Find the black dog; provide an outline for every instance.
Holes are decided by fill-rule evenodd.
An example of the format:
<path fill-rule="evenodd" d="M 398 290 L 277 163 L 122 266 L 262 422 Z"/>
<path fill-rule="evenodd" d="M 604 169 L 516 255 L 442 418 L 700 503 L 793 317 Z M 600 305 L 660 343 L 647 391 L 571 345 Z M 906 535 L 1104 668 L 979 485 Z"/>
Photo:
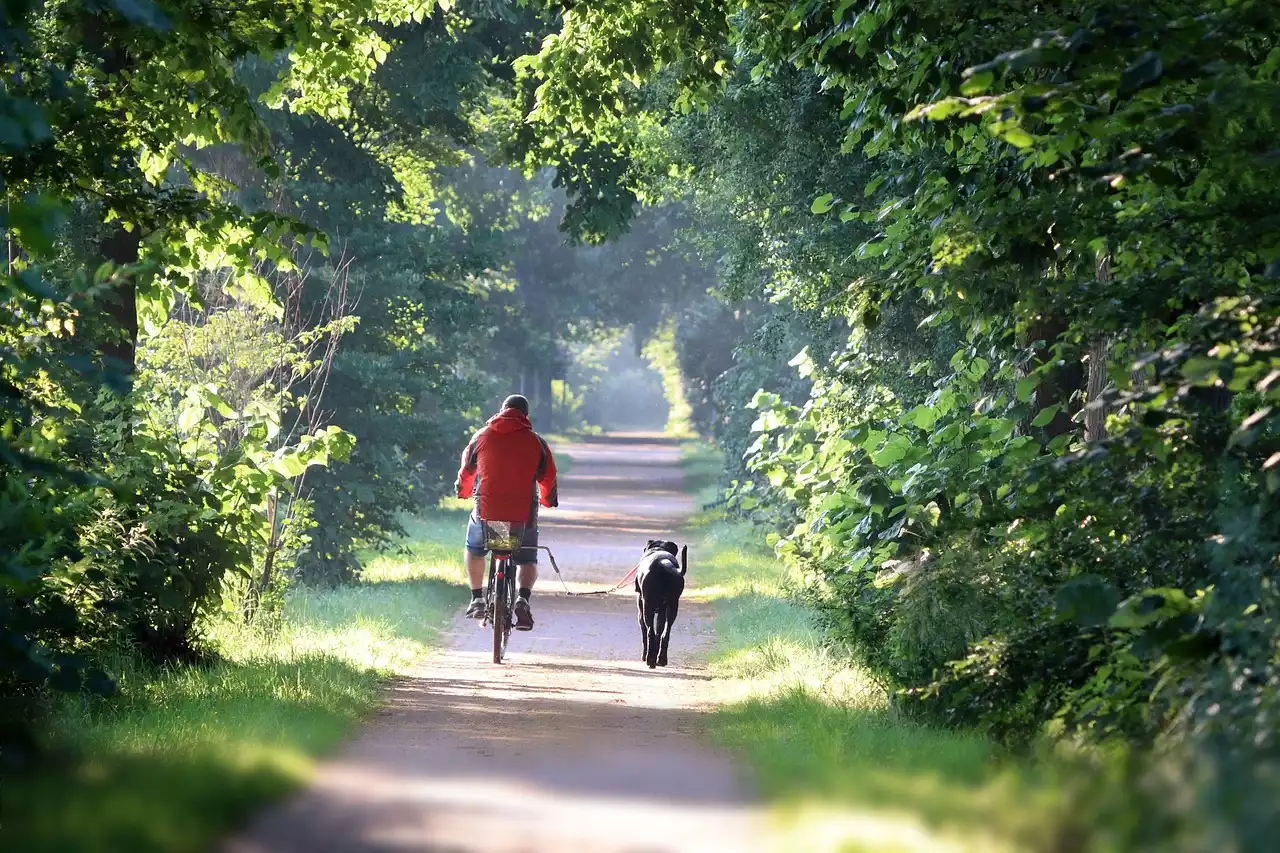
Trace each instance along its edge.
<path fill-rule="evenodd" d="M 647 544 L 636 573 L 635 582 L 642 639 L 642 658 L 650 668 L 667 665 L 670 632 L 678 613 L 679 600 L 684 588 L 687 569 L 687 545 L 680 549 L 680 561 L 676 561 L 677 545 L 672 541 L 650 540 Z"/>

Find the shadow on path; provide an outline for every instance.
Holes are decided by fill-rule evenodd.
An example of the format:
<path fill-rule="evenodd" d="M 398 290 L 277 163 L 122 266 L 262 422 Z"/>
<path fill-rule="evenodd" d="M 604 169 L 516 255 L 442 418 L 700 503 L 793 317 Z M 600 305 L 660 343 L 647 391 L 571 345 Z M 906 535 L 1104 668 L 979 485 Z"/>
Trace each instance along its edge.
<path fill-rule="evenodd" d="M 290 802 L 263 815 L 246 833 L 223 846 L 224 853 L 435 851 L 439 853 L 642 853 L 742 851 L 756 850 L 761 834 L 754 799 L 728 757 L 702 743 L 700 717 L 710 702 L 708 674 L 694 665 L 710 641 L 710 611 L 695 602 L 683 608 L 672 637 L 672 668 L 651 671 L 639 661 L 639 633 L 633 597 L 625 594 L 571 598 L 557 593 L 548 566 L 534 598 L 536 631 L 513 635 L 508 663 L 497 667 L 488 660 L 492 634 L 461 618 L 454 620 L 449 647 L 392 686 L 384 712 L 342 754 L 322 767 L 313 786 Z M 678 443 L 644 435 L 623 435 L 572 445 L 573 467 L 561 484 L 562 506 L 542 517 L 541 530 L 570 583 L 612 583 L 633 565 L 648 537 L 675 536 L 693 507 L 684 490 Z"/>

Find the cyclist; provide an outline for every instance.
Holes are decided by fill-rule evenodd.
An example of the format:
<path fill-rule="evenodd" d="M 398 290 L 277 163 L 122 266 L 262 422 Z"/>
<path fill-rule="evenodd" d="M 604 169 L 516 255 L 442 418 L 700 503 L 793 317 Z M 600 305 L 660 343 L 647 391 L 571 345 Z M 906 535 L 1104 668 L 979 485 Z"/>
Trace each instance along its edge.
<path fill-rule="evenodd" d="M 476 497 L 476 504 L 468 523 L 465 558 L 472 598 L 466 613 L 467 618 L 483 618 L 485 607 L 483 591 L 485 567 L 484 529 L 479 519 L 525 524 L 521 548 L 516 554 L 518 595 L 515 607 L 516 630 L 528 631 L 533 628 L 530 598 L 537 576 L 538 504 L 549 508 L 558 506 L 557 474 L 553 455 L 547 443 L 533 431 L 529 417 L 529 402 L 523 395 L 512 395 L 505 400 L 500 411 L 473 437 L 464 450 L 456 484 L 456 494 L 461 498 Z"/>

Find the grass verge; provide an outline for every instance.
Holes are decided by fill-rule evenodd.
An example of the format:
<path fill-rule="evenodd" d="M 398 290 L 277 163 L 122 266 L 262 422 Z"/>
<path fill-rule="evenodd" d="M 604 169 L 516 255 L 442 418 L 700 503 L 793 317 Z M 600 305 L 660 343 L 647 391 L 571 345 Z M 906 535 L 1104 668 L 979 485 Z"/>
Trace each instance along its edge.
<path fill-rule="evenodd" d="M 200 851 L 267 801 L 283 795 L 306 780 L 316 758 L 329 750 L 377 705 L 385 679 L 406 671 L 436 640 L 452 611 L 468 597 L 457 558 L 466 510 L 442 510 L 410 523 L 405 553 L 372 558 L 360 583 L 332 590 L 297 589 L 290 595 L 280 620 L 265 629 L 224 622 L 211 628 L 211 640 L 222 657 L 215 665 L 147 669 L 125 659 L 117 663 L 121 692 L 110 701 L 68 701 L 53 713 L 51 739 L 62 751 L 36 773 L 0 780 L 0 849 L 24 853 L 131 853 Z"/>
<path fill-rule="evenodd" d="M 991 744 L 975 734 L 925 727 L 894 713 L 885 690 L 848 656 L 826 646 L 812 613 L 791 596 L 796 582 L 763 544 L 761 531 L 706 510 L 695 519 L 696 585 L 689 595 L 712 602 L 718 641 L 710 664 L 722 699 L 709 721 L 712 737 L 739 754 L 753 771 L 759 791 L 773 810 L 779 849 L 824 853 L 915 851 L 997 851 L 1044 849 L 1056 821 L 1044 819 L 1059 809 L 1057 790 L 1024 766 L 1005 760 Z M 685 456 L 687 471 L 709 471 L 716 460 L 707 451 Z M 689 476 L 690 491 L 698 487 L 698 476 Z"/>

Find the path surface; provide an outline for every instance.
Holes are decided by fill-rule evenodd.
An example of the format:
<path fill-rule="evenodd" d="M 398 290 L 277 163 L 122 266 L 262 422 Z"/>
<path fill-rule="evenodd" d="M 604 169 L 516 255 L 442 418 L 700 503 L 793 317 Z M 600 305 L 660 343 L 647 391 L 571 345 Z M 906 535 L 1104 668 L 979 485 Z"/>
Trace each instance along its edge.
<path fill-rule="evenodd" d="M 393 853 L 398 850 L 443 853 L 746 853 L 756 848 L 762 825 L 747 788 L 725 756 L 707 747 L 698 734 L 698 717 L 709 704 L 710 678 L 695 662 L 709 643 L 710 615 L 702 605 L 684 603 L 671 640 L 672 667 L 651 671 L 638 661 L 640 641 L 633 594 L 567 598 L 546 564 L 534 600 L 537 630 L 513 635 L 507 665 L 491 664 L 491 633 L 464 619 L 454 619 L 449 649 L 434 655 L 392 689 L 386 709 L 343 753 L 321 767 L 311 788 L 261 818 L 223 848 L 226 853 Z M 561 484 L 562 507 L 543 516 L 542 541 L 552 547 L 571 587 L 592 589 L 611 585 L 634 563 L 647 539 L 675 535 L 693 507 L 684 494 L 677 447 L 644 435 L 617 437 L 568 447 L 574 465 Z"/>

